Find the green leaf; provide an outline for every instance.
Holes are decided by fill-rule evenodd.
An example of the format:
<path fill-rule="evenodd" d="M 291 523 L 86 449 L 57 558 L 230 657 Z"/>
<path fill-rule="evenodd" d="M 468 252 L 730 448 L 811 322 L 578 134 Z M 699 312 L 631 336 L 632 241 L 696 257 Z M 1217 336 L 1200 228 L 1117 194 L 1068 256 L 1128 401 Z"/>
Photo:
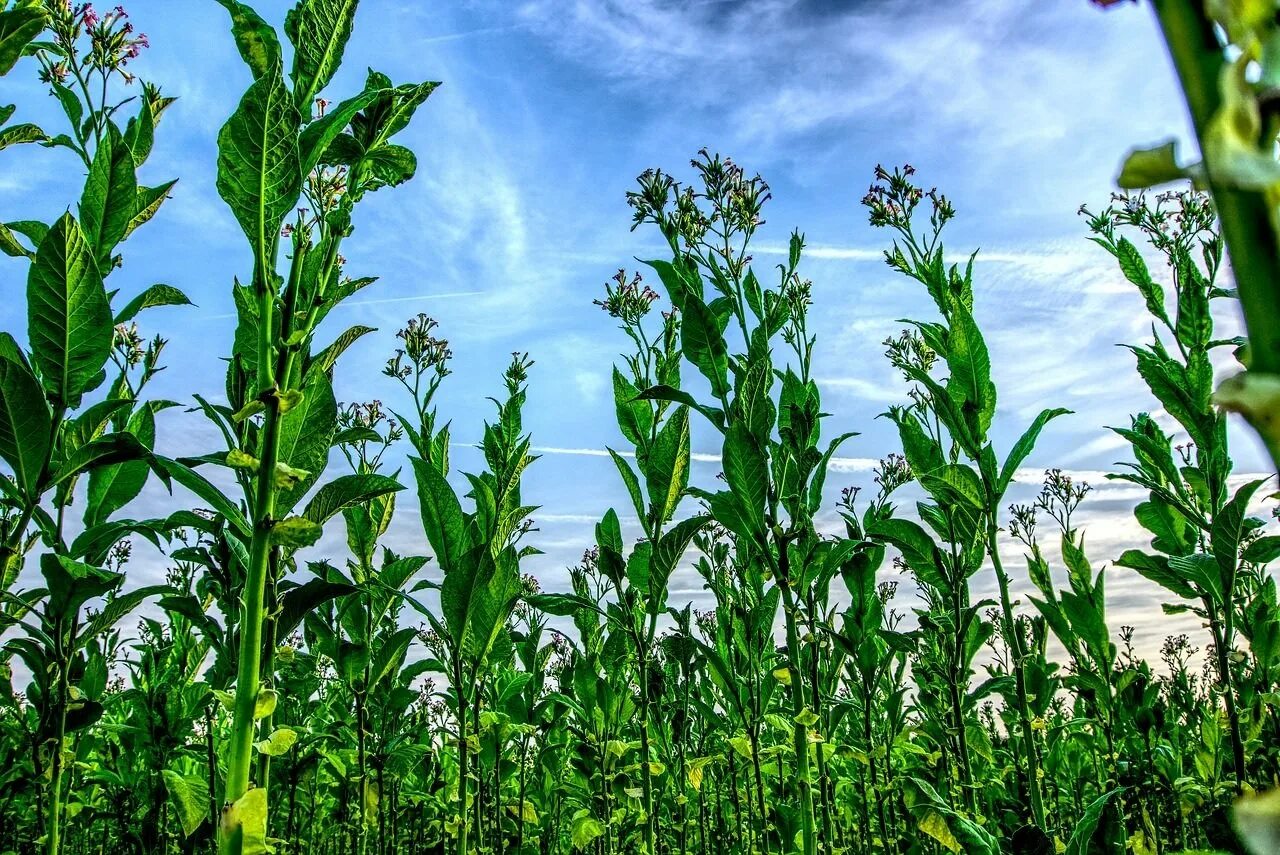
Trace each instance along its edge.
<path fill-rule="evenodd" d="M 311 102 L 328 84 L 341 63 L 344 51 L 352 31 L 358 0 L 300 0 L 297 6 L 287 13 L 284 31 L 295 48 L 292 76 L 297 106 L 302 111 L 309 110 Z"/>
<path fill-rule="evenodd" d="M 991 365 L 989 352 L 981 333 L 970 311 L 962 305 L 956 304 L 953 308 L 948 338 L 949 350 L 945 356 L 951 374 L 946 388 L 963 412 L 973 411 L 976 418 L 977 436 L 984 436 L 995 410 L 995 391 L 991 379 Z"/>
<path fill-rule="evenodd" d="M 177 815 L 185 837 L 189 837 L 196 832 L 208 817 L 209 800 L 206 783 L 198 776 L 186 777 L 172 770 L 164 769 L 161 773 L 170 800 Z"/>
<path fill-rule="evenodd" d="M 1138 289 L 1144 300 L 1148 310 L 1152 315 L 1168 324 L 1169 320 L 1165 310 L 1163 289 L 1152 278 L 1144 259 L 1136 246 L 1122 235 L 1117 242 L 1115 253 L 1122 273 Z"/>
<path fill-rule="evenodd" d="M 284 83 L 278 62 L 251 85 L 234 113 L 219 133 L 217 190 L 230 208 L 255 250 L 261 254 L 274 245 L 285 216 L 295 207 L 303 180 L 298 147 L 299 114 Z"/>
<path fill-rule="evenodd" d="M 169 193 L 177 183 L 176 179 L 155 187 L 138 187 L 135 197 L 133 212 L 124 233 L 125 238 L 142 225 L 151 220 L 159 210 L 162 205 L 169 198 Z"/>
<path fill-rule="evenodd" d="M 239 53 L 254 75 L 255 80 L 267 76 L 282 66 L 282 53 L 277 34 L 251 7 L 236 0 L 216 0 L 230 12 L 233 34 Z"/>
<path fill-rule="evenodd" d="M 713 393 L 719 398 L 724 398 L 731 392 L 727 377 L 728 365 L 727 345 L 714 316 L 708 307 L 697 297 L 691 294 L 686 296 L 681 325 L 681 341 L 685 355 L 710 382 Z"/>
<path fill-rule="evenodd" d="M 188 297 L 180 289 L 164 284 L 156 284 L 147 288 L 128 303 L 116 316 L 114 321 L 116 325 L 127 323 L 132 320 L 143 310 L 154 307 L 166 306 L 193 305 Z"/>
<path fill-rule="evenodd" d="M 696 534 L 712 521 L 710 516 L 700 515 L 683 520 L 664 533 L 654 548 L 650 566 L 649 589 L 651 603 L 661 601 L 665 596 L 668 581 L 671 574 Z"/>
<path fill-rule="evenodd" d="M 224 810 L 222 821 L 223 834 L 233 835 L 238 830 L 241 836 L 241 844 L 237 855 L 266 855 L 270 850 L 267 844 L 267 793 L 265 788 L 258 787 L 251 789 Z"/>
<path fill-rule="evenodd" d="M 287 753 L 297 741 L 297 732 L 289 728 L 277 728 L 266 738 L 254 743 L 255 749 L 261 754 L 273 757 L 281 756 Z"/>
<path fill-rule="evenodd" d="M 90 249 L 76 221 L 67 212 L 41 240 L 29 273 L 27 287 L 28 315 L 28 333 L 34 363 L 47 393 L 56 401 L 73 408 L 107 361 L 114 335 L 109 299 Z"/>
<path fill-rule="evenodd" d="M 1067 845 L 1064 855 L 1086 855 L 1091 849 L 1090 844 L 1105 811 L 1110 802 L 1124 791 L 1125 787 L 1119 787 L 1104 794 L 1093 801 L 1086 807 L 1084 813 L 1077 819 Z"/>
<path fill-rule="evenodd" d="M 41 142 L 48 138 L 39 126 L 29 123 L 14 125 L 0 129 L 0 151 L 13 145 Z"/>
<path fill-rule="evenodd" d="M 1048 422 L 1057 417 L 1071 413 L 1071 411 L 1063 408 L 1044 409 L 1033 421 L 1014 445 L 1000 470 L 996 492 L 998 498 L 1003 496 L 1016 475 L 1016 471 L 1031 453 L 1041 433 Z"/>
<path fill-rule="evenodd" d="M 1177 165 L 1176 141 L 1172 139 L 1158 146 L 1147 148 L 1134 148 L 1126 156 L 1119 175 L 1116 180 L 1119 188 L 1140 190 L 1183 179 L 1189 177 L 1189 170 Z"/>
<path fill-rule="evenodd" d="M 140 494 L 146 482 L 150 469 L 147 460 L 139 459 L 99 466 L 90 471 L 88 494 L 84 519 L 87 527 L 91 527 L 106 520 L 110 515 L 122 508 Z M 136 438 L 145 449 L 153 448 L 155 440 L 155 430 L 154 407 L 145 403 L 132 414 L 126 426 L 128 433 Z"/>
<path fill-rule="evenodd" d="M 1233 601 L 1235 577 L 1239 560 L 1239 550 L 1240 542 L 1247 529 L 1245 525 L 1247 516 L 1248 505 L 1256 491 L 1265 483 L 1266 479 L 1257 479 L 1241 486 L 1226 505 L 1214 516 L 1211 529 L 1211 547 L 1220 572 L 1220 588 L 1225 602 L 1229 603 Z"/>
<path fill-rule="evenodd" d="M 725 478 L 731 490 L 741 500 L 743 508 L 750 516 L 755 527 L 762 528 L 770 477 L 768 459 L 758 440 L 741 421 L 734 421 L 729 425 L 723 446 L 722 462 Z"/>
<path fill-rule="evenodd" d="M 282 463 L 308 474 L 277 493 L 277 513 L 282 514 L 290 511 L 315 483 L 326 466 L 337 423 L 337 405 L 327 372 L 312 369 L 308 375 L 301 402 L 280 416 L 278 460 Z"/>
<path fill-rule="evenodd" d="M 18 359 L 10 358 L 0 348 L 0 455 L 11 467 L 18 484 L 27 495 L 35 495 L 41 475 L 48 460 L 52 435 L 52 416 L 38 382 L 26 364 Z"/>
<path fill-rule="evenodd" d="M 132 433 L 122 431 L 105 435 L 86 443 L 75 450 L 61 463 L 51 479 L 51 484 L 56 485 L 96 468 L 113 464 L 144 459 L 148 456 L 149 450 Z"/>
<path fill-rule="evenodd" d="M 44 9 L 39 6 L 20 6 L 0 11 L 0 77 L 6 74 L 12 69 L 27 47 L 44 30 L 46 21 Z"/>
<path fill-rule="evenodd" d="M 322 486 L 309 501 L 302 516 L 317 523 L 322 524 L 347 507 L 364 503 L 374 498 L 404 489 L 403 485 L 393 478 L 375 473 L 344 475 Z"/>
<path fill-rule="evenodd" d="M 113 123 L 108 123 L 107 132 L 102 138 L 95 153 L 79 204 L 79 217 L 85 238 L 93 251 L 99 270 L 106 271 L 111 269 L 111 254 L 116 245 L 122 240 L 136 212 L 138 190 L 132 153 L 124 143 L 119 130 Z"/>
<path fill-rule="evenodd" d="M 299 586 L 287 589 L 281 596 L 281 611 L 276 620 L 277 635 L 283 637 L 293 632 L 306 616 L 324 603 L 349 594 L 357 590 L 354 586 L 345 583 L 328 581 L 320 578 L 314 578 Z"/>
<path fill-rule="evenodd" d="M 422 523 L 425 533 L 435 555 L 436 561 L 447 576 L 459 566 L 463 556 L 471 547 L 461 506 L 451 486 L 435 466 L 416 457 L 410 457 L 418 487 Z"/>
<path fill-rule="evenodd" d="M 251 537 L 252 528 L 238 507 L 233 503 L 216 487 L 196 471 L 177 461 L 157 455 L 154 460 L 163 472 L 199 497 L 211 508 L 219 513 L 244 537 Z"/>
<path fill-rule="evenodd" d="M 639 481 L 630 464 L 619 454 L 610 448 L 608 450 L 624 482 L 637 513 L 638 518 L 643 522 L 647 516 L 644 500 Z"/>
<path fill-rule="evenodd" d="M 297 549 L 312 546 L 318 541 L 322 533 L 322 527 L 311 520 L 295 516 L 286 518 L 275 523 L 271 528 L 270 543 L 292 549 Z"/>
<path fill-rule="evenodd" d="M 366 108 L 377 98 L 392 98 L 392 93 L 386 90 L 367 90 L 327 110 L 324 116 L 308 124 L 303 131 L 300 138 L 300 149 L 302 161 L 302 174 L 307 175 L 324 159 L 326 152 L 334 141 L 347 127 L 358 113 Z"/>
<path fill-rule="evenodd" d="M 660 430 L 648 454 L 638 460 L 645 475 L 649 499 L 657 515 L 658 522 L 663 523 L 670 520 L 688 484 L 690 459 L 690 427 L 687 407 L 678 407 L 667 419 Z"/>

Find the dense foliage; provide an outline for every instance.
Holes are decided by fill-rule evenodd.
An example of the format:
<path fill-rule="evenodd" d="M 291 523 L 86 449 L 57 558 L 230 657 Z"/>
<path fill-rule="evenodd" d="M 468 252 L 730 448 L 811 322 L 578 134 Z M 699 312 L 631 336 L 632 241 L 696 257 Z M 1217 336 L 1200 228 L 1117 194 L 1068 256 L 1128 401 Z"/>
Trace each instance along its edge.
<path fill-rule="evenodd" d="M 452 472 L 450 425 L 434 403 L 453 355 L 432 318 L 409 319 L 380 379 L 393 405 L 336 402 L 332 383 L 342 355 L 373 329 L 328 330 L 343 300 L 374 283 L 345 269 L 361 199 L 414 178 L 416 155 L 393 141 L 437 87 L 369 72 L 361 92 L 331 103 L 323 95 L 343 59 L 357 0 L 299 0 L 279 33 L 243 2 L 221 0 L 252 82 L 218 136 L 218 190 L 248 241 L 224 386 L 181 403 L 208 421 L 223 447 L 193 450 L 157 432 L 158 416 L 180 403 L 147 397 L 166 344 L 139 332 L 155 308 L 187 305 L 180 290 L 158 284 L 128 298 L 107 285 L 126 241 L 160 211 L 176 182 L 139 179 L 172 100 L 129 70 L 147 43 L 120 8 L 106 14 L 61 0 L 17 0 L 0 7 L 0 74 L 37 72 L 66 117 L 62 131 L 9 122 L 17 107 L 0 108 L 0 149 L 28 142 L 59 149 L 85 171 L 84 191 L 53 224 L 24 218 L 0 224 L 0 249 L 26 272 L 27 342 L 0 332 L 0 663 L 0 848 L 7 852 L 440 853 L 1001 853 L 1089 855 L 1278 852 L 1280 748 L 1280 612 L 1273 563 L 1280 555 L 1268 480 L 1234 472 L 1224 413 L 1214 402 L 1214 361 L 1250 358 L 1242 340 L 1215 337 L 1214 314 L 1239 302 L 1223 266 L 1234 244 L 1209 197 L 1193 191 L 1115 196 L 1105 210 L 1081 209 L 1083 233 L 1112 257 L 1150 317 L 1151 337 L 1126 344 L 1151 395 L 1116 432 L 1129 457 L 1110 477 L 1138 487 L 1146 547 L 1091 559 L 1076 519 L 1090 486 L 1052 468 L 1031 503 L 1008 500 L 1041 435 L 1069 412 L 1055 407 L 999 432 L 993 354 L 975 317 L 975 257 L 953 261 L 942 240 L 955 211 L 945 195 L 916 186 L 913 168 L 877 169 L 862 206 L 889 246 L 884 257 L 922 307 L 883 347 L 902 380 L 900 402 L 885 413 L 900 437 L 865 488 L 827 489 L 831 459 L 857 436 L 821 403 L 801 233 L 775 271 L 758 271 L 750 251 L 771 191 L 732 160 L 700 151 L 687 183 L 651 169 L 627 196 L 636 229 L 653 230 L 669 250 L 643 274 L 619 270 L 597 303 L 618 326 L 624 350 L 612 376 L 619 440 L 611 455 L 631 508 L 604 511 L 565 592 L 545 592 L 521 564 L 537 551 L 522 475 L 536 461 L 522 419 L 533 360 L 514 354 L 480 444 L 482 472 Z M 1106 583 L 1135 573 L 1164 589 L 1164 612 L 1195 614 L 1203 633 L 1169 638 L 1153 663 L 1107 618 Z M 384 542 L 400 498 L 416 495 L 423 532 L 419 554 L 399 555 Z M 669 581 L 680 567 L 695 569 L 716 605 L 703 613 L 670 598 Z M 690 468 L 695 431 L 720 446 L 720 478 L 698 484 Z M 1267 434 L 1257 361 L 1231 402 Z M 1126 184 L 1184 174 L 1140 151 L 1126 166 Z M 128 518 L 145 490 L 167 502 L 167 517 Z M 138 586 L 129 570 L 147 561 L 167 566 L 164 584 Z M 322 532 L 343 532 L 346 550 L 320 555 Z"/>

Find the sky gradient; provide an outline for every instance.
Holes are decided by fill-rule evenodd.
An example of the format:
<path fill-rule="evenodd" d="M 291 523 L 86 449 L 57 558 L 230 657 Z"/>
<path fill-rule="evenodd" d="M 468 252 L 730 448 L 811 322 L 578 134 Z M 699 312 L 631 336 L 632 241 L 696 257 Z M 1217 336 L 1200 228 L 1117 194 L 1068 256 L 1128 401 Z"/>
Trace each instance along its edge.
<path fill-rule="evenodd" d="M 925 294 L 882 264 L 887 235 L 871 228 L 859 203 L 876 164 L 914 164 L 919 180 L 948 194 L 959 213 L 946 238 L 957 259 L 977 248 L 976 313 L 992 352 L 1000 398 L 994 439 L 1004 451 L 1041 407 L 1066 406 L 1076 412 L 1049 428 L 1011 500 L 1030 498 L 1045 467 L 1073 469 L 1096 487 L 1079 516 L 1095 566 L 1143 541 L 1130 512 L 1139 492 L 1101 479 L 1128 451 L 1106 428 L 1154 406 L 1120 342 L 1145 340 L 1148 325 L 1141 301 L 1102 250 L 1087 241 L 1078 205 L 1104 206 L 1125 149 L 1188 133 L 1178 93 L 1149 11 L 1128 5 L 1104 14 L 1084 0 L 1054 3 L 996 0 L 927 3 L 806 0 L 479 0 L 431 3 L 363 0 L 344 69 L 325 94 L 336 100 L 358 89 L 368 65 L 401 82 L 443 80 L 400 140 L 418 154 L 419 174 L 409 185 L 374 194 L 358 211 L 355 234 L 344 247 L 350 275 L 382 278 L 329 320 L 321 342 L 353 323 L 380 328 L 344 356 L 334 382 L 340 402 L 380 398 L 394 408 L 405 404 L 380 370 L 405 319 L 421 311 L 437 319 L 456 356 L 438 403 L 460 443 L 475 442 L 511 351 L 528 351 L 534 360 L 526 421 L 542 457 L 528 472 L 526 499 L 542 506 L 531 542 L 546 553 L 527 562 L 548 589 L 560 589 L 606 507 L 630 507 L 605 447 L 624 443 L 614 422 L 609 371 L 626 339 L 593 303 L 612 273 L 663 251 L 653 231 L 632 231 L 624 194 L 649 166 L 689 178 L 688 159 L 705 145 L 764 175 L 774 192 L 754 255 L 763 272 L 795 227 L 810 245 L 801 271 L 814 282 L 815 365 L 827 412 L 826 435 L 859 430 L 832 468 L 828 489 L 871 484 L 870 463 L 898 447 L 892 425 L 876 416 L 905 397 L 905 386 L 883 356 L 881 342 L 901 328 L 897 318 L 931 311 Z M 152 43 L 135 70 L 179 98 L 160 126 L 145 183 L 182 178 L 158 217 L 125 246 L 125 268 L 111 279 L 128 297 L 154 281 L 181 287 L 199 306 L 150 313 L 144 331 L 170 337 L 166 370 L 151 394 L 187 402 L 194 390 L 218 396 L 234 321 L 229 284 L 251 266 L 243 236 L 214 189 L 215 137 L 250 78 L 234 50 L 224 10 L 210 0 L 134 0 L 127 9 Z M 82 177 L 65 151 L 10 151 L 0 179 L 0 219 L 54 219 L 78 195 Z M 1146 653 L 1169 631 L 1195 628 L 1161 615 L 1159 591 L 1123 569 L 1109 578 L 1112 629 L 1133 623 Z M 161 420 L 160 448 L 171 455 L 212 452 L 218 437 L 196 419 L 171 410 Z M 3 100 L 21 105 L 17 119 L 56 123 L 28 61 L 3 81 Z M 390 539 L 399 551 L 425 553 L 414 500 L 406 494 Z M 719 469 L 715 436 L 697 426 L 693 481 L 710 485 Z M 1253 439 L 1234 430 L 1238 474 L 1266 470 Z M 672 601 L 710 602 L 695 573 L 674 575 Z M 15 298 L 0 302 L 0 328 L 25 338 L 25 307 Z M 11 296 L 22 293 L 24 264 L 0 258 L 0 279 Z M 289 2 L 260 0 L 255 7 L 268 21 L 281 22 Z M 168 499 L 150 491 L 138 501 L 158 511 Z M 161 573 L 162 561 L 141 557 L 140 574 Z M 459 448 L 456 465 L 468 469 L 478 458 Z M 1222 317 L 1220 333 L 1232 334 L 1237 319 Z M 323 544 L 342 543 L 336 524 Z M 995 589 L 988 573 L 975 586 Z"/>

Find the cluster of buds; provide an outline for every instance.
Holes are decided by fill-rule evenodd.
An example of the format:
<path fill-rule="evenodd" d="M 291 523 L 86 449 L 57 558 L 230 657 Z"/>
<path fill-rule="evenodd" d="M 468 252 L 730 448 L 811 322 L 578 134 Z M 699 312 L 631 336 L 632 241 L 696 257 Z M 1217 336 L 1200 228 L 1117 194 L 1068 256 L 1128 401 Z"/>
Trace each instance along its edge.
<path fill-rule="evenodd" d="M 874 468 L 874 479 L 883 494 L 887 495 L 913 480 L 913 474 L 909 463 L 903 454 L 891 453 L 879 461 Z"/>
<path fill-rule="evenodd" d="M 1114 242 L 1116 229 L 1125 226 L 1140 230 L 1155 249 L 1170 255 L 1189 249 L 1199 240 L 1207 250 L 1218 250 L 1221 238 L 1214 230 L 1215 214 L 1209 194 L 1190 190 L 1161 192 L 1149 198 L 1144 192 L 1131 193 L 1127 192 L 1112 193 L 1108 207 L 1096 214 L 1083 204 L 1077 212 L 1085 219 L 1090 231 Z M 1203 255 L 1211 266 L 1210 279 L 1216 271 L 1218 253 L 1210 251 Z"/>
<path fill-rule="evenodd" d="M 1092 488 L 1087 482 L 1074 480 L 1070 475 L 1057 468 L 1045 470 L 1045 478 L 1041 491 L 1035 501 L 1035 506 L 1049 513 L 1058 523 L 1064 531 L 1071 531 L 1071 516 Z"/>
<path fill-rule="evenodd" d="M 629 283 L 627 279 L 625 269 L 620 269 L 605 285 L 606 294 L 604 299 L 598 299 L 592 302 L 601 308 L 610 316 L 621 320 L 628 326 L 636 326 L 643 317 L 649 313 L 653 305 L 659 298 L 659 294 L 643 283 L 641 275 L 637 272 Z"/>
<path fill-rule="evenodd" d="M 937 360 L 937 353 L 926 343 L 921 335 L 915 330 L 905 329 L 898 336 L 886 338 L 882 343 L 885 348 L 885 354 L 891 365 L 903 372 L 904 378 L 911 382 L 913 372 L 929 372 Z"/>
<path fill-rule="evenodd" d="M 145 354 L 144 344 L 135 321 L 128 324 L 116 324 L 113 345 L 128 366 L 133 367 L 141 362 Z"/>
<path fill-rule="evenodd" d="M 884 605 L 891 601 L 897 594 L 899 583 L 896 579 L 879 583 L 876 590 L 879 601 Z"/>
<path fill-rule="evenodd" d="M 713 210 L 711 222 L 721 222 L 726 233 L 751 233 L 765 222 L 761 216 L 764 204 L 772 197 L 767 184 L 758 174 L 748 179 L 744 170 L 729 158 L 721 158 L 718 154 L 712 155 L 704 147 L 690 163 L 699 172 L 704 188 L 703 196 L 711 203 Z"/>
<path fill-rule="evenodd" d="M 323 214 L 335 209 L 348 191 L 348 169 L 344 165 L 334 167 L 322 167 L 315 170 L 307 176 L 305 192 L 317 210 Z"/>
<path fill-rule="evenodd" d="M 861 200 L 861 204 L 868 209 L 870 225 L 878 227 L 887 226 L 906 232 L 910 230 L 912 218 L 922 199 L 929 198 L 931 205 L 930 220 L 935 230 L 940 229 L 944 224 L 955 216 L 955 211 L 948 199 L 934 188 L 926 191 L 912 183 L 911 178 L 915 173 L 914 167 L 908 164 L 889 172 L 880 165 L 875 166 L 875 181 Z"/>
<path fill-rule="evenodd" d="M 403 329 L 397 331 L 396 336 L 403 341 L 403 347 L 395 350 L 395 356 L 389 359 L 384 371 L 387 376 L 403 380 L 415 373 L 420 374 L 433 370 L 442 377 L 448 374 L 447 362 L 452 356 L 448 341 L 434 336 L 433 332 L 439 323 L 425 314 L 421 313 L 414 318 L 409 319 Z"/>
<path fill-rule="evenodd" d="M 683 187 L 669 175 L 660 170 L 650 169 L 641 174 L 637 179 L 640 189 L 626 193 L 626 202 L 633 210 L 632 232 L 643 223 L 652 223 L 658 226 L 669 241 L 681 236 L 688 244 L 697 244 L 709 229 L 710 221 L 697 204 L 697 195 L 691 187 Z M 674 198 L 674 209 L 668 212 L 668 205 Z"/>
<path fill-rule="evenodd" d="M 1161 657 L 1171 674 L 1184 673 L 1189 660 L 1196 654 L 1197 648 L 1192 645 L 1189 638 L 1185 633 L 1180 635 L 1166 637 L 1161 648 Z"/>
<path fill-rule="evenodd" d="M 130 559 L 132 551 L 132 544 L 130 540 L 126 538 L 116 542 L 109 551 L 107 558 L 107 566 L 116 572 L 121 572 Z"/>
<path fill-rule="evenodd" d="M 512 359 L 503 375 L 509 394 L 513 396 L 517 395 L 528 380 L 528 371 L 535 363 L 529 356 L 527 352 L 512 352 Z M 530 521 L 526 521 L 526 532 L 528 525 Z"/>
<path fill-rule="evenodd" d="M 1012 504 L 1009 509 L 1011 516 L 1009 527 L 1009 534 L 1020 541 L 1030 549 L 1035 541 L 1035 532 L 1037 520 L 1036 506 L 1032 504 Z"/>
<path fill-rule="evenodd" d="M 374 428 L 386 421 L 395 427 L 395 419 L 387 415 L 380 400 L 375 399 L 371 401 L 362 403 L 354 402 L 340 406 L 339 413 L 339 426 L 343 428 L 353 427 Z"/>
<path fill-rule="evenodd" d="M 855 486 L 846 486 L 841 491 L 839 503 L 846 511 L 853 512 L 855 509 L 855 503 L 861 491 L 861 487 Z"/>

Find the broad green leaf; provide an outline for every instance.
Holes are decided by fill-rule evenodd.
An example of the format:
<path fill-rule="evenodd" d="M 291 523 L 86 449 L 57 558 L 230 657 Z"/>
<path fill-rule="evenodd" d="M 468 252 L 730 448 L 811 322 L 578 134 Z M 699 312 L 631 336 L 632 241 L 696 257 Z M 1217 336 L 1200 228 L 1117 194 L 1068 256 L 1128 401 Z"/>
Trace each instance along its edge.
<path fill-rule="evenodd" d="M 283 464 L 309 474 L 277 492 L 277 514 L 289 512 L 311 488 L 325 468 L 337 423 L 337 406 L 332 387 L 326 372 L 314 370 L 309 373 L 301 401 L 280 416 L 278 460 Z"/>
<path fill-rule="evenodd" d="M 15 145 L 42 142 L 48 138 L 39 126 L 29 123 L 24 123 L 5 127 L 0 130 L 0 150 Z"/>
<path fill-rule="evenodd" d="M 177 183 L 176 179 L 155 187 L 138 187 L 132 213 L 124 233 L 126 239 L 132 232 L 152 219 L 169 196 L 170 192 Z"/>
<path fill-rule="evenodd" d="M 38 382 L 25 363 L 0 352 L 0 455 L 11 467 L 18 484 L 27 495 L 34 495 L 48 458 L 52 439 L 52 416 Z"/>
<path fill-rule="evenodd" d="M 170 769 L 164 769 L 161 773 L 169 798 L 172 803 L 185 837 L 189 837 L 196 832 L 208 817 L 209 802 L 207 786 L 203 780 L 195 777 L 188 778 Z"/>
<path fill-rule="evenodd" d="M 224 810 L 222 821 L 222 832 L 229 835 L 240 834 L 240 845 L 237 855 L 266 855 L 270 850 L 267 843 L 267 793 L 265 788 L 257 787 L 251 789 Z"/>
<path fill-rule="evenodd" d="M 281 76 L 278 62 L 252 84 L 219 134 L 217 190 L 230 208 L 256 252 L 263 253 L 274 246 L 285 216 L 295 207 L 303 180 L 298 147 L 298 131 L 301 119 Z"/>
<path fill-rule="evenodd" d="M 93 250 L 99 270 L 106 271 L 111 269 L 111 254 L 116 245 L 122 240 L 136 212 L 138 190 L 132 153 L 123 142 L 120 132 L 113 123 L 108 123 L 107 131 L 97 148 L 79 203 L 79 217 L 85 239 Z"/>
<path fill-rule="evenodd" d="M 447 577 L 460 565 L 463 556 L 471 546 L 466 530 L 464 516 L 457 496 L 442 474 L 432 465 L 416 457 L 410 457 L 411 463 L 414 468 L 418 489 L 422 523 L 436 560 Z"/>
<path fill-rule="evenodd" d="M 115 324 L 125 324 L 132 320 L 142 311 L 148 308 L 164 306 L 192 305 L 190 300 L 180 289 L 164 284 L 155 284 L 144 290 L 121 309 L 115 318 Z"/>
<path fill-rule="evenodd" d="M 145 485 L 150 469 L 147 461 L 140 459 L 96 467 L 90 471 L 85 517 L 85 525 L 90 527 L 104 521 L 139 495 Z M 149 450 L 155 443 L 155 429 L 154 408 L 148 404 L 143 404 L 131 415 L 126 427 L 127 432 L 138 440 L 144 448 Z"/>
<path fill-rule="evenodd" d="M 29 43 L 36 39 L 44 29 L 46 21 L 44 9 L 39 6 L 21 5 L 14 8 L 0 11 L 0 76 L 7 74 L 14 66 L 23 53 Z"/>
<path fill-rule="evenodd" d="M 678 407 L 667 419 L 660 430 L 650 450 L 643 460 L 637 459 L 645 475 L 649 499 L 660 523 L 670 520 L 688 484 L 690 457 L 690 427 L 687 407 Z"/>
<path fill-rule="evenodd" d="M 281 756 L 287 753 L 297 741 L 297 732 L 289 728 L 276 728 L 267 738 L 254 742 L 255 749 L 261 754 L 273 757 Z"/>
<path fill-rule="evenodd" d="M 215 486 L 194 470 L 182 463 L 156 455 L 155 460 L 162 471 L 207 503 L 208 507 L 220 513 L 244 537 L 252 536 L 252 528 L 238 507 Z"/>
<path fill-rule="evenodd" d="M 727 377 L 728 367 L 728 356 L 727 345 L 714 316 L 705 304 L 696 296 L 687 295 L 681 325 L 681 341 L 685 356 L 693 363 L 710 383 L 714 394 L 719 398 L 725 398 L 731 391 Z"/>
<path fill-rule="evenodd" d="M 251 7 L 237 0 L 216 0 L 230 12 L 233 36 L 241 56 L 253 73 L 255 80 L 269 75 L 282 64 L 282 53 L 277 34 Z"/>
<path fill-rule="evenodd" d="M 322 486 L 309 501 L 303 513 L 304 517 L 314 522 L 322 524 L 347 507 L 366 502 L 374 498 L 404 489 L 402 485 L 393 478 L 374 473 L 344 475 Z"/>
<path fill-rule="evenodd" d="M 74 407 L 108 359 L 114 334 L 109 300 L 91 250 L 74 218 L 69 213 L 63 215 L 41 241 L 29 272 L 27 285 L 28 333 L 34 364 L 39 373 L 46 391 L 56 403 Z"/>
<path fill-rule="evenodd" d="M 1118 186 L 1123 189 L 1140 190 L 1188 178 L 1191 170 L 1178 166 L 1177 161 L 1176 141 L 1171 139 L 1163 144 L 1148 148 L 1134 148 L 1126 156 L 1119 175 L 1116 180 Z"/>
<path fill-rule="evenodd" d="M 284 31 L 295 48 L 292 74 L 297 106 L 301 111 L 309 111 L 312 100 L 326 87 L 341 63 L 344 51 L 352 31 L 358 0 L 300 0 L 296 7 L 287 13 Z"/>

